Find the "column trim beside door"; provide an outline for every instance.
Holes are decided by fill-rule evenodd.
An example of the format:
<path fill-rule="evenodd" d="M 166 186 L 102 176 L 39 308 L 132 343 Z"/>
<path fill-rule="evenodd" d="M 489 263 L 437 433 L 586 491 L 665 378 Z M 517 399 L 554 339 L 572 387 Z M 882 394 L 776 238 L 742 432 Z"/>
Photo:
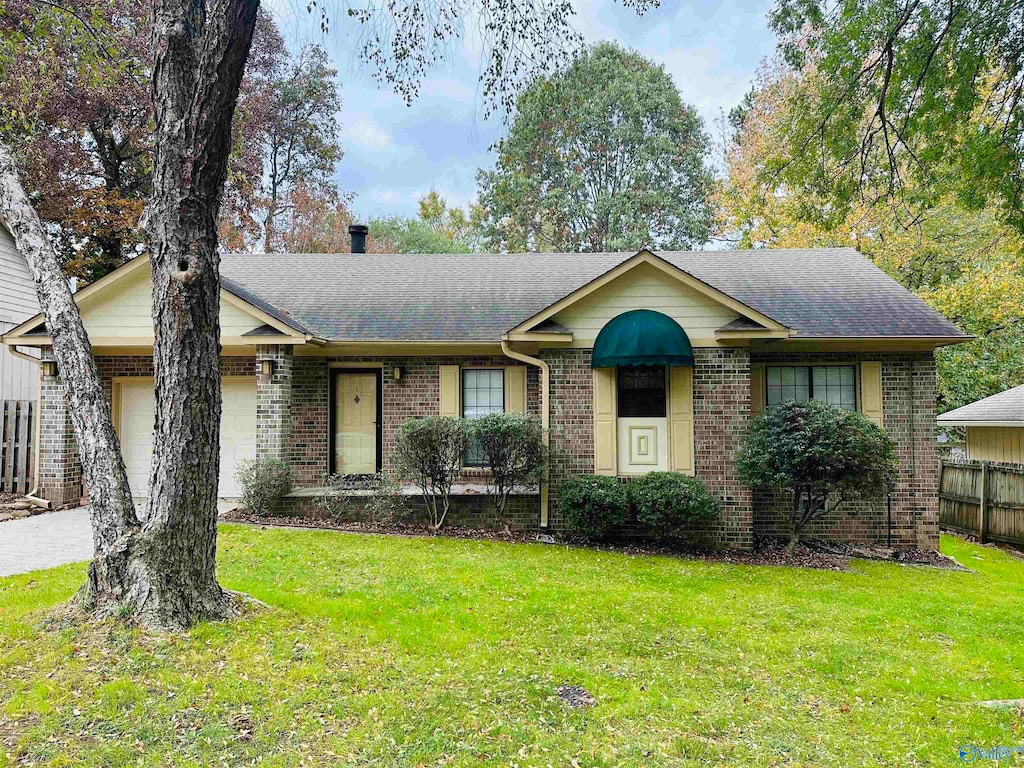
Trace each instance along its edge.
<path fill-rule="evenodd" d="M 329 372 L 327 453 L 328 451 L 328 473 L 332 475 L 336 472 L 336 454 L 334 442 L 336 431 L 336 418 L 337 378 L 343 374 L 358 375 L 374 375 L 376 380 L 376 428 L 375 432 L 376 450 L 376 472 L 380 473 L 382 469 L 383 448 L 382 431 L 383 421 L 382 416 L 383 394 L 383 372 L 381 368 L 357 367 L 340 368 L 330 367 Z"/>

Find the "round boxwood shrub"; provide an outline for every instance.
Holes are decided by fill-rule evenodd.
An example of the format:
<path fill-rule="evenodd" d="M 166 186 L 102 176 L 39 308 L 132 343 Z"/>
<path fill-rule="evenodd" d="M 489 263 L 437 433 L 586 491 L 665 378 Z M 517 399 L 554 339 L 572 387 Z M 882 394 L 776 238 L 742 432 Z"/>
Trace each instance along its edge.
<path fill-rule="evenodd" d="M 628 509 L 628 498 L 625 486 L 613 477 L 593 475 L 583 475 L 571 479 L 564 483 L 560 489 L 558 501 L 560 510 L 565 514 L 571 526 L 593 538 L 601 538 L 607 535 L 615 525 L 621 524 L 626 520 Z"/>
<path fill-rule="evenodd" d="M 719 502 L 698 479 L 678 472 L 653 472 L 634 479 L 628 485 L 629 500 L 639 522 L 648 526 L 656 536 L 666 536 L 697 521 L 714 518 L 719 512 Z"/>

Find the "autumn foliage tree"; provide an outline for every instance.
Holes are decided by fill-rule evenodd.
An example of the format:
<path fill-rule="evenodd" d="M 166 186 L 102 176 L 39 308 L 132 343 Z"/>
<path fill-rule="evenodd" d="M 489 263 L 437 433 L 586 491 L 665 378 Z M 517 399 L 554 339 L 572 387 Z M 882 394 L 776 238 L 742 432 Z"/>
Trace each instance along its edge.
<path fill-rule="evenodd" d="M 829 156 L 819 157 L 821 183 L 789 180 L 789 131 L 819 97 L 818 73 L 809 64 L 797 71 L 778 58 L 763 65 L 753 90 L 730 116 L 729 136 L 724 156 L 725 174 L 715 190 L 717 236 L 739 247 L 853 247 L 978 339 L 937 351 L 939 409 L 948 410 L 1024 382 L 1024 260 L 1024 239 L 994 203 L 980 208 L 966 206 L 950 188 L 919 188 L 923 182 L 908 174 L 901 197 L 889 196 L 886 169 L 869 166 L 877 185 L 864 187 L 862 194 L 846 201 L 824 180 L 832 176 Z"/>
<path fill-rule="evenodd" d="M 143 237 L 138 226 L 151 185 L 154 144 L 151 103 L 148 93 L 152 64 L 149 35 L 149 5 L 135 0 L 83 0 L 74 5 L 74 15 L 60 7 L 23 0 L 10 0 L 0 17 L 0 103 L 5 106 L 0 133 L 19 154 L 26 182 L 67 274 L 93 281 L 142 251 Z M 339 101 L 334 69 L 327 67 L 322 49 L 308 46 L 294 62 L 271 16 L 260 13 L 233 123 L 229 174 L 221 213 L 224 244 L 241 248 L 262 241 L 262 226 L 280 216 L 282 201 L 300 175 L 310 183 L 324 184 L 340 154 L 334 121 Z M 270 178 L 274 191 L 265 187 L 264 178 Z M 279 169 L 266 177 L 266 167 Z"/>

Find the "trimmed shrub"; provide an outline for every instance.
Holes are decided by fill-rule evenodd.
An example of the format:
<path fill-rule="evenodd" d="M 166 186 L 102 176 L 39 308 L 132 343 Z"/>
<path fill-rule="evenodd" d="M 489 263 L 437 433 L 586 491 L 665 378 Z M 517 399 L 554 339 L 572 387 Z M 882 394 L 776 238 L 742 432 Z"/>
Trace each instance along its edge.
<path fill-rule="evenodd" d="M 714 518 L 719 513 L 719 502 L 697 478 L 676 472 L 653 472 L 633 479 L 627 486 L 629 500 L 639 522 L 649 527 L 656 536 L 666 536 L 697 521 Z"/>
<path fill-rule="evenodd" d="M 491 471 L 490 479 L 494 492 L 494 500 L 498 514 L 504 525 L 509 527 L 505 512 L 509 495 L 515 487 L 537 483 L 543 475 L 546 454 L 542 424 L 536 417 L 521 413 L 488 413 L 481 417 L 468 420 L 470 439 L 481 447 L 486 465 Z"/>
<path fill-rule="evenodd" d="M 240 462 L 234 476 L 242 488 L 242 500 L 245 507 L 250 513 L 260 516 L 270 515 L 279 499 L 291 491 L 293 483 L 293 474 L 290 466 L 276 459 L 248 459 Z"/>
<path fill-rule="evenodd" d="M 790 552 L 796 547 L 802 530 L 810 521 L 824 517 L 850 499 L 883 500 L 896 479 L 897 462 L 894 443 L 882 429 L 864 416 L 820 401 L 787 402 L 772 408 L 754 420 L 749 437 L 738 458 L 737 468 L 743 481 L 751 487 L 790 493 Z"/>
<path fill-rule="evenodd" d="M 460 474 L 464 457 L 468 444 L 468 430 L 464 419 L 450 417 L 431 416 L 424 418 L 407 420 L 400 429 L 396 442 L 395 459 L 402 477 L 420 486 L 433 530 L 437 531 L 443 526 L 450 504 L 449 498 L 451 487 Z"/>
<path fill-rule="evenodd" d="M 628 506 L 627 488 L 614 477 L 594 475 L 583 475 L 568 480 L 561 487 L 558 498 L 559 508 L 566 516 L 572 527 L 594 538 L 602 538 L 608 535 L 615 526 L 627 520 Z"/>

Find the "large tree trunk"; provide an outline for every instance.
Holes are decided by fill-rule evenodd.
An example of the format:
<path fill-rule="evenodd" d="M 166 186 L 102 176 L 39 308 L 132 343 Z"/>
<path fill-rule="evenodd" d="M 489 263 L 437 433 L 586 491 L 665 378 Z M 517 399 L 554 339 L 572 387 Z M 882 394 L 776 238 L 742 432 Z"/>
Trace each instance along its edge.
<path fill-rule="evenodd" d="M 89 573 L 89 583 L 83 594 L 99 612 L 110 612 L 132 597 L 135 579 L 131 574 L 132 544 L 139 527 L 117 438 L 112 425 L 110 406 L 102 387 L 89 342 L 80 315 L 49 239 L 21 184 L 12 155 L 6 145 L 0 144 L 0 209 L 20 251 L 24 255 L 35 280 L 38 297 L 69 402 L 71 419 L 79 447 L 84 479 L 90 498 L 90 514 L 95 552 Z"/>
<path fill-rule="evenodd" d="M 203 620 L 227 617 L 232 613 L 231 598 L 216 581 L 216 535 L 220 413 L 219 336 L 219 263 L 216 222 L 227 171 L 232 116 L 256 21 L 259 0 L 156 0 L 153 12 L 155 148 L 152 196 L 145 212 L 146 240 L 152 263 L 155 391 L 155 436 L 148 504 L 140 522 L 135 513 L 118 444 L 84 327 L 50 244 L 22 188 L 9 152 L 0 151 L 0 206 L 35 275 L 55 353 L 68 393 L 90 500 L 96 555 L 81 602 L 102 616 L 112 614 L 156 628 L 179 629 Z"/>
<path fill-rule="evenodd" d="M 186 626 L 194 622 L 229 615 L 231 602 L 216 580 L 217 500 L 221 401 L 219 363 L 219 257 L 217 247 L 217 216 L 227 173 L 232 117 L 257 18 L 258 0 L 156 0 L 153 13 L 155 150 L 152 195 L 145 214 L 146 241 L 151 258 L 153 290 L 155 401 L 155 439 L 145 526 L 148 545 L 140 555 L 145 560 L 156 622 L 164 626 Z"/>

